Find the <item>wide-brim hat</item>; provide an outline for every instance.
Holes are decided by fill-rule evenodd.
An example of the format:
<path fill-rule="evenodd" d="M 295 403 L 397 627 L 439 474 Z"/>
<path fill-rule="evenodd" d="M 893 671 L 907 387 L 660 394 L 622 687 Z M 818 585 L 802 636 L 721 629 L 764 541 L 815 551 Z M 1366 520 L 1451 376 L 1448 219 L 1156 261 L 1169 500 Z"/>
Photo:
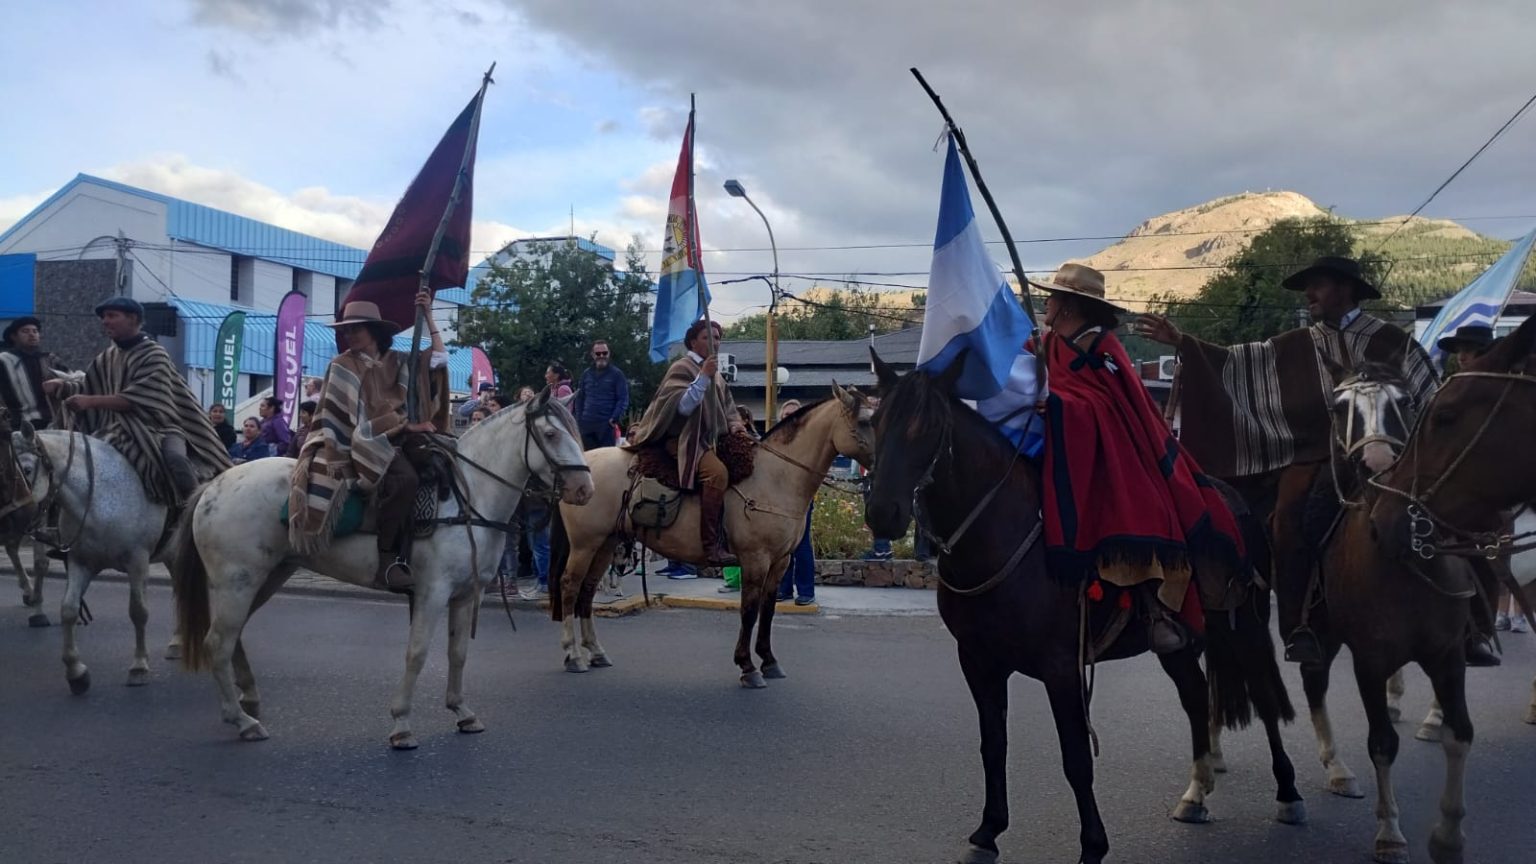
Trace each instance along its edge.
<path fill-rule="evenodd" d="M 1453 334 L 1443 337 L 1437 341 L 1436 345 L 1443 352 L 1452 353 L 1469 348 L 1480 352 L 1490 346 L 1494 340 L 1494 334 L 1492 328 L 1484 325 L 1471 325 L 1458 328 Z"/>
<path fill-rule="evenodd" d="M 33 316 L 22 316 L 9 323 L 0 334 L 0 342 L 9 343 L 16 332 L 21 328 L 27 326 L 37 326 L 41 331 L 41 320 Z"/>
<path fill-rule="evenodd" d="M 352 301 L 345 305 L 337 320 L 325 326 L 336 328 L 356 324 L 373 324 L 380 325 L 389 330 L 391 335 L 399 332 L 402 328 L 394 322 L 382 318 L 379 308 L 376 303 L 369 301 Z"/>
<path fill-rule="evenodd" d="M 1360 263 L 1355 259 L 1339 256 L 1324 256 L 1318 258 L 1309 266 L 1288 276 L 1282 283 L 1282 287 L 1288 290 L 1301 291 L 1315 275 L 1328 275 L 1352 283 L 1356 288 L 1355 300 L 1378 299 L 1382 296 L 1377 287 L 1365 278 Z"/>
<path fill-rule="evenodd" d="M 1049 282 L 1038 282 L 1030 281 L 1029 284 L 1048 292 L 1071 294 L 1095 301 L 1121 313 L 1127 312 L 1124 308 L 1105 299 L 1105 282 L 1103 274 L 1096 269 L 1079 264 L 1069 263 L 1062 265 Z"/>

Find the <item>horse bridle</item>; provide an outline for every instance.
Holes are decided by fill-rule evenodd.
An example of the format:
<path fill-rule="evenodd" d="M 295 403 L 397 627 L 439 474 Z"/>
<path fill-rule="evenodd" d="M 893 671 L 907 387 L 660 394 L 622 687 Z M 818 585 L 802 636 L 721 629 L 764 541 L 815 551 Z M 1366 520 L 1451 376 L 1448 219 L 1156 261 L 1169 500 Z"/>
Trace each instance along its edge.
<path fill-rule="evenodd" d="M 1447 377 L 1420 415 L 1410 438 L 1414 438 L 1444 386 L 1457 378 L 1479 378 L 1503 380 L 1505 384 L 1492 408 L 1468 443 L 1428 489 L 1420 494 L 1418 463 L 1420 448 L 1414 448 L 1412 482 L 1409 490 L 1399 489 L 1374 477 L 1366 481 L 1374 488 L 1407 501 L 1407 512 L 1410 522 L 1411 549 L 1425 561 L 1442 554 L 1466 557 L 1480 556 L 1492 560 L 1504 555 L 1536 548 L 1536 542 L 1519 542 L 1536 535 L 1536 531 L 1508 534 L 1497 531 L 1476 531 L 1456 526 L 1434 513 L 1428 503 L 1446 484 L 1488 431 L 1517 383 L 1536 383 L 1536 376 L 1519 373 L 1461 372 Z M 1442 534 L 1451 536 L 1450 543 L 1441 538 Z"/>
<path fill-rule="evenodd" d="M 1395 454 L 1400 453 L 1406 444 L 1405 440 L 1383 433 L 1365 435 L 1358 440 L 1354 440 L 1356 416 L 1358 412 L 1351 405 L 1343 436 L 1339 435 L 1337 419 L 1332 423 L 1334 445 L 1345 460 L 1351 460 L 1373 442 L 1386 444 Z M 1371 396 L 1387 388 L 1384 382 L 1374 380 L 1363 374 L 1353 376 L 1334 388 L 1335 393 L 1348 391 L 1355 396 Z M 1338 502 L 1346 508 L 1359 508 L 1364 501 L 1352 501 L 1345 498 L 1342 484 L 1339 479 L 1336 460 L 1330 459 L 1330 469 Z M 1398 400 L 1389 398 L 1387 402 L 1402 428 L 1410 427 L 1398 404 Z"/>

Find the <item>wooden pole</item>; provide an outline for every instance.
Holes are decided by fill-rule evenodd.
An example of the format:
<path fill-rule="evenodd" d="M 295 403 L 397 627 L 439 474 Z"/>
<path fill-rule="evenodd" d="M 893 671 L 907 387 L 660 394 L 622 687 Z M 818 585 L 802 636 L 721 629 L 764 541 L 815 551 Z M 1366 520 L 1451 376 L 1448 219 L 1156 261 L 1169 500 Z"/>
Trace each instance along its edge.
<path fill-rule="evenodd" d="M 1025 310 L 1032 326 L 1038 329 L 1027 278 L 1009 230 L 993 198 L 980 173 L 978 164 L 968 147 L 964 133 L 952 118 L 939 96 L 927 82 L 916 67 L 911 67 L 911 72 L 939 110 L 957 144 L 959 150 L 964 158 L 975 183 L 1001 233 L 1009 254 L 1015 276 L 1018 280 Z"/>
<path fill-rule="evenodd" d="M 464 152 L 449 200 L 432 239 L 420 273 L 418 293 L 429 290 L 429 281 L 442 240 L 448 225 L 462 197 L 473 152 L 476 145 L 485 92 L 493 81 L 492 77 L 496 64 L 492 65 L 484 74 L 482 84 L 476 97 L 476 106 L 472 115 Z M 417 383 L 421 340 L 427 313 L 418 308 L 416 312 L 409 354 L 407 393 L 407 416 L 410 423 L 421 422 Z M 379 346 L 381 352 L 387 346 Z"/>

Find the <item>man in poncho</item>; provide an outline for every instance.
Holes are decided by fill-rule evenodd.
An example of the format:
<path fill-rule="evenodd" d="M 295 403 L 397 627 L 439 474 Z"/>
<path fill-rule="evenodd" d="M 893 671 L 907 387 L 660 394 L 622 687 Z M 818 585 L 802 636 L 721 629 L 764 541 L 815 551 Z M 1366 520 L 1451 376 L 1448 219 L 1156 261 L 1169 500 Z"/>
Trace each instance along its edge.
<path fill-rule="evenodd" d="M 420 480 L 418 472 L 430 459 L 430 433 L 445 433 L 449 423 L 447 352 L 435 323 L 430 325 L 431 351 L 421 354 L 417 380 L 418 403 L 427 419 L 413 423 L 406 418 L 409 354 L 390 349 L 398 325 L 382 319 L 377 304 L 365 301 L 348 302 L 335 324 L 349 348 L 330 361 L 321 390 L 321 401 L 291 477 L 289 534 L 292 547 L 301 554 L 312 554 L 327 547 L 348 495 L 354 490 L 373 494 L 377 521 L 378 564 L 374 579 L 375 587 L 399 591 L 410 586 L 408 561 L 414 501 Z M 431 293 L 419 292 L 417 302 L 430 323 Z"/>
<path fill-rule="evenodd" d="M 47 428 L 52 420 L 51 409 L 42 386 L 44 382 L 58 376 L 46 355 L 40 350 L 41 336 L 41 320 L 32 316 L 22 316 L 11 322 L 0 336 L 5 348 L 0 351 L 0 401 L 10 413 L 13 426 L 19 427 L 22 421 L 30 422 L 35 429 Z"/>
<path fill-rule="evenodd" d="M 1350 371 L 1369 361 L 1399 369 L 1417 408 L 1425 405 L 1439 382 L 1428 355 L 1409 334 L 1361 309 L 1359 303 L 1382 296 L 1353 258 L 1323 257 L 1283 281 L 1283 288 L 1304 293 L 1313 325 L 1287 331 L 1262 342 L 1220 347 L 1184 334 L 1162 316 L 1144 315 L 1138 322 L 1138 334 L 1177 348 L 1181 363 L 1182 441 L 1210 474 L 1235 481 L 1258 512 L 1266 509 L 1260 502 L 1273 496 L 1273 577 L 1287 659 L 1297 662 L 1322 662 L 1321 646 L 1315 634 L 1303 625 L 1303 608 L 1313 572 L 1314 554 L 1304 538 L 1303 528 L 1314 484 L 1332 481 L 1324 469 L 1331 457 L 1333 386 L 1324 358 Z"/>
<path fill-rule="evenodd" d="M 721 526 L 729 477 L 726 467 L 714 450 L 721 435 L 745 432 L 727 383 L 718 373 L 718 361 L 715 351 L 721 337 L 720 324 L 698 320 L 687 329 L 684 341 L 687 352 L 672 363 L 626 448 L 632 451 L 661 445 L 677 460 L 679 489 L 692 490 L 697 482 L 701 497 L 700 535 L 708 566 L 729 566 L 738 563 L 725 546 Z"/>
<path fill-rule="evenodd" d="M 43 383 L 44 392 L 57 399 L 73 414 L 74 430 L 104 439 L 127 458 L 143 481 L 146 494 L 154 501 L 178 510 L 196 488 L 232 464 L 227 453 L 198 402 L 175 367 L 168 352 L 142 330 L 143 307 L 128 297 L 116 297 L 94 308 L 112 344 L 91 362 L 82 382 L 55 379 Z"/>

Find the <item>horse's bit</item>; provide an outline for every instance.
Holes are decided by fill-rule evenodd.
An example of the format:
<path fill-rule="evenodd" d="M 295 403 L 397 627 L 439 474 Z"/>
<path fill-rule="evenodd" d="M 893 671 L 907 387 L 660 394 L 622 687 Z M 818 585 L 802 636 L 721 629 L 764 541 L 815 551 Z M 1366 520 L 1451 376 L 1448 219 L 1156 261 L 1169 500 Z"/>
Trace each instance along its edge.
<path fill-rule="evenodd" d="M 1467 557 L 1480 556 L 1492 560 L 1501 556 L 1536 548 L 1536 541 L 1521 543 L 1525 539 L 1536 535 L 1536 530 L 1515 535 L 1494 531 L 1474 531 L 1450 524 L 1430 509 L 1429 502 L 1444 486 L 1487 432 L 1517 383 L 1536 383 L 1536 376 L 1515 373 L 1463 372 L 1447 377 L 1440 388 L 1457 378 L 1479 377 L 1506 381 L 1496 402 L 1471 439 L 1436 481 L 1422 495 L 1418 490 L 1418 461 L 1420 448 L 1414 448 L 1413 485 L 1405 491 L 1372 477 L 1367 481 L 1376 489 L 1406 500 L 1410 526 L 1411 550 L 1426 561 L 1443 554 Z M 1418 418 L 1420 424 L 1431 412 L 1433 397 Z M 1449 534 L 1455 540 L 1448 542 L 1439 538 L 1440 533 Z M 1418 433 L 1417 423 L 1409 439 Z"/>

